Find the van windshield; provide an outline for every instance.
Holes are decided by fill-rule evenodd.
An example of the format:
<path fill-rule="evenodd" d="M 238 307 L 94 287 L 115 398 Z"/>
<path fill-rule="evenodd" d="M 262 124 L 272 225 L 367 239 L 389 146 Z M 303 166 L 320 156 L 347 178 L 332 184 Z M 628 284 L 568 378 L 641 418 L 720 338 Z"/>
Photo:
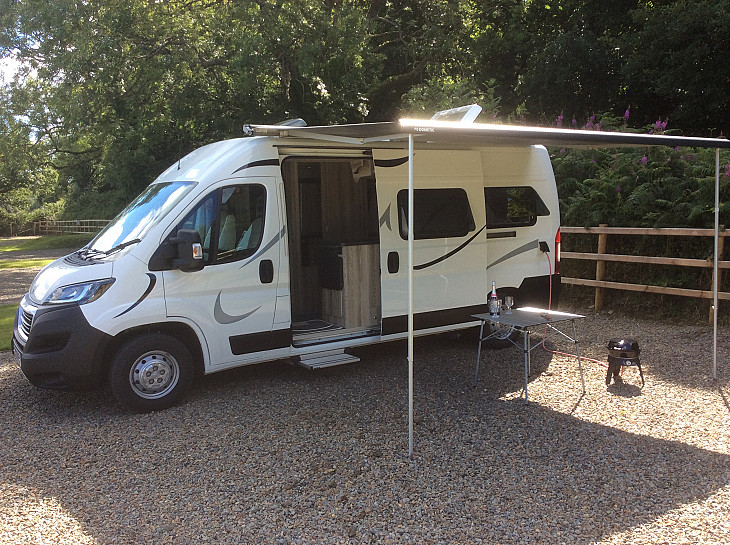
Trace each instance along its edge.
<path fill-rule="evenodd" d="M 195 182 L 164 182 L 151 184 L 96 236 L 87 248 L 92 251 L 102 253 L 111 253 L 116 250 L 137 242 L 188 194 L 195 185 Z"/>

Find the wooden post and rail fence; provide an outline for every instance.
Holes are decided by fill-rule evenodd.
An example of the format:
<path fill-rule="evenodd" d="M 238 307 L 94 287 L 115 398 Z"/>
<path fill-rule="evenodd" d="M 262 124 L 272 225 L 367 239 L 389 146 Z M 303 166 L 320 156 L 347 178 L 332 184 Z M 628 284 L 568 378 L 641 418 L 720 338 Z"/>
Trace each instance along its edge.
<path fill-rule="evenodd" d="M 595 287 L 595 311 L 603 309 L 605 289 L 612 289 L 689 297 L 714 300 L 714 284 L 720 285 L 722 270 L 730 268 L 730 261 L 722 261 L 723 257 L 725 237 L 730 235 L 730 232 L 720 231 L 718 245 L 718 278 L 713 275 L 712 284 L 707 290 L 670 287 L 606 281 L 606 262 L 613 262 L 707 268 L 713 269 L 715 262 L 711 259 L 693 259 L 670 257 L 658 257 L 612 254 L 606 253 L 608 235 L 671 236 L 702 237 L 714 237 L 714 229 L 668 228 L 637 228 L 611 227 L 603 224 L 598 227 L 561 227 L 561 234 L 581 234 L 598 235 L 597 253 L 561 251 L 561 259 L 589 260 L 596 261 L 596 272 L 595 279 L 574 278 L 562 276 L 561 282 L 565 284 Z M 730 300 L 730 292 L 718 292 L 718 300 Z M 708 321 L 713 322 L 713 308 L 711 303 Z"/>
<path fill-rule="evenodd" d="M 38 221 L 33 223 L 33 234 L 37 235 L 83 234 L 88 233 L 95 234 L 102 230 L 109 222 L 109 220 L 90 219 L 92 220 L 48 220 Z"/>

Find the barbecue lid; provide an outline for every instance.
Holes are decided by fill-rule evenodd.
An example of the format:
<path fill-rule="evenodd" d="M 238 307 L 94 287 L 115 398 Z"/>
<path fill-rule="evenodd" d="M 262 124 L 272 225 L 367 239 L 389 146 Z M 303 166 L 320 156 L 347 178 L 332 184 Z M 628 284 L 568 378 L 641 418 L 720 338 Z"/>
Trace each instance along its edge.
<path fill-rule="evenodd" d="M 613 338 L 609 340 L 607 348 L 613 352 L 632 352 L 637 354 L 640 353 L 640 350 L 638 341 L 634 339 L 623 337 L 619 338 Z"/>

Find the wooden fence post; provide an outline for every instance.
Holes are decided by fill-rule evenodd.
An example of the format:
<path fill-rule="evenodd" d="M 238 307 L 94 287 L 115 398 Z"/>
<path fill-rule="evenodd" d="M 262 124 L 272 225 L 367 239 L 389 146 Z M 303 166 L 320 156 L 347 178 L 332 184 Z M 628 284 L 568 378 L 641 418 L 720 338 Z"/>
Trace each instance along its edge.
<path fill-rule="evenodd" d="M 604 288 L 596 287 L 595 293 L 594 306 L 595 311 L 598 312 L 602 310 L 603 306 L 603 302 Z M 598 245 L 597 254 L 605 254 L 607 247 L 607 234 L 603 233 L 599 233 L 598 238 Z M 596 264 L 596 274 L 595 279 L 598 281 L 604 281 L 605 269 L 606 264 L 605 261 L 598 260 Z M 599 224 L 599 228 L 607 227 L 607 224 Z"/>
<path fill-rule="evenodd" d="M 720 236 L 718 242 L 718 261 L 723 261 L 724 245 L 725 240 L 725 236 Z M 715 276 L 715 272 L 713 269 L 713 275 L 711 288 L 714 293 L 715 285 L 717 284 L 719 292 L 721 280 L 721 269 L 718 269 L 717 274 L 717 279 Z M 708 323 L 709 321 L 709 325 L 714 325 L 714 314 L 713 303 L 710 304 Z M 719 312 L 719 299 L 718 301 L 718 314 Z M 724 225 L 720 228 L 724 231 Z"/>

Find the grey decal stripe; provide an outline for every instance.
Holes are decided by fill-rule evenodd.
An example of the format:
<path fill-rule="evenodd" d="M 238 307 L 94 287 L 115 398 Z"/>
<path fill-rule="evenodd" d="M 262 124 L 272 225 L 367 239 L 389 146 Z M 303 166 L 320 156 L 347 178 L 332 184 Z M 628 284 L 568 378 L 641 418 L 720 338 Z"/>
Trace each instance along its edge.
<path fill-rule="evenodd" d="M 421 270 L 441 262 L 456 254 L 464 248 L 478 236 L 486 227 L 485 225 L 464 243 L 455 249 L 440 257 L 430 262 L 419 265 L 413 266 L 414 270 Z"/>
<path fill-rule="evenodd" d="M 385 224 L 387 226 L 388 230 L 392 231 L 390 216 L 391 216 L 391 204 L 389 204 L 387 208 L 384 212 L 380 219 L 379 226 L 380 227 L 381 227 Z"/>
<path fill-rule="evenodd" d="M 214 317 L 217 322 L 224 325 L 234 323 L 242 320 L 248 317 L 254 313 L 261 308 L 260 306 L 253 310 L 244 314 L 240 315 L 230 315 L 224 312 L 221 305 L 221 298 L 222 290 L 218 295 L 215 303 L 214 310 Z"/>
<path fill-rule="evenodd" d="M 249 259 L 242 264 L 240 268 L 242 268 L 256 259 L 261 255 L 270 249 L 280 240 L 282 240 L 286 233 L 286 227 L 283 227 L 280 232 L 271 239 L 266 245 L 261 248 Z"/>
<path fill-rule="evenodd" d="M 279 166 L 279 159 L 268 159 L 264 160 L 255 161 L 243 165 L 237 169 L 233 171 L 232 175 L 233 174 L 237 173 L 243 170 L 250 168 L 262 166 Z"/>
<path fill-rule="evenodd" d="M 283 239 L 284 236 L 286 232 L 286 228 L 284 226 L 281 231 L 274 237 L 272 239 L 267 245 L 262 248 L 261 253 L 264 253 L 274 246 L 279 240 Z"/>
<path fill-rule="evenodd" d="M 408 156 L 394 159 L 376 159 L 374 162 L 376 167 L 380 167 L 387 168 L 396 167 L 404 164 L 408 162 Z"/>
<path fill-rule="evenodd" d="M 527 243 L 506 254 L 500 258 L 488 265 L 487 268 L 488 269 L 496 265 L 514 257 L 522 253 L 526 252 L 530 250 L 539 248 L 539 242 L 537 238 L 535 240 Z"/>
<path fill-rule="evenodd" d="M 155 286 L 157 281 L 156 275 L 150 273 L 146 273 L 150 280 L 149 286 L 147 288 L 140 298 L 126 310 L 115 316 L 117 318 L 129 312 L 139 305 L 142 301 L 146 299 L 149 294 L 151 293 Z"/>

